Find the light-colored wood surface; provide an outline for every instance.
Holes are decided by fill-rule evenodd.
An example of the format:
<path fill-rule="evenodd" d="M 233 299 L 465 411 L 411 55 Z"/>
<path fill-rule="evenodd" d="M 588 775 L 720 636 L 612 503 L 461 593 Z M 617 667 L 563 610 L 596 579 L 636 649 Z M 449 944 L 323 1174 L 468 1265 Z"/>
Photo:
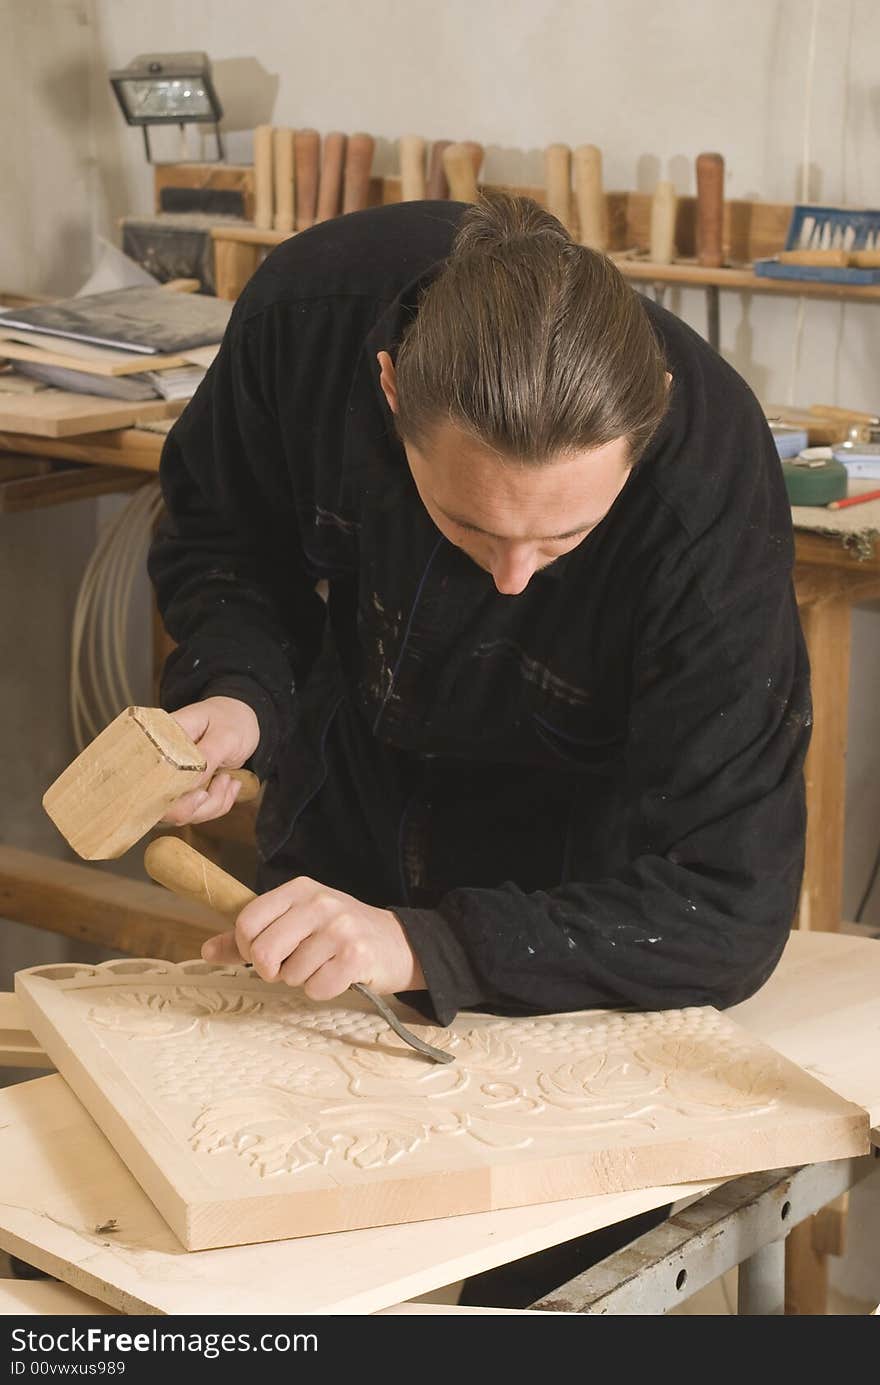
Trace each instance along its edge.
<path fill-rule="evenodd" d="M 343 178 L 346 158 L 347 138 L 343 132 L 333 131 L 326 135 L 323 142 L 322 157 L 318 188 L 316 218 L 319 223 L 339 215 L 342 205 Z"/>
<path fill-rule="evenodd" d="M 569 146 L 559 143 L 549 145 L 545 152 L 545 174 L 547 210 L 559 220 L 567 229 L 571 229 L 572 221 L 571 152 Z"/>
<path fill-rule="evenodd" d="M 254 246 L 228 236 L 214 238 L 214 268 L 215 290 L 218 297 L 230 301 L 237 299 L 245 285 L 256 269 L 259 262 L 259 254 Z M 270 233 L 285 239 L 287 232 L 274 232 Z M 256 235 L 263 234 L 255 231 Z"/>
<path fill-rule="evenodd" d="M 160 400 L 141 402 L 120 401 L 48 388 L 32 396 L 0 394 L 0 430 L 49 437 L 57 437 L 129 427 L 141 421 L 176 417 L 182 410 L 184 402 Z"/>
<path fill-rule="evenodd" d="M 218 932 L 216 912 L 202 905 L 180 898 L 159 887 L 97 869 L 0 844 L 0 916 L 121 952 L 178 960 L 199 955 L 201 943 Z"/>
<path fill-rule="evenodd" d="M 426 197 L 426 141 L 418 135 L 403 135 L 399 141 L 399 152 L 401 172 L 401 197 L 403 201 L 422 200 Z"/>
<path fill-rule="evenodd" d="M 286 127 L 275 127 L 273 135 L 274 229 L 291 233 L 295 227 L 295 137 L 293 129 Z"/>
<path fill-rule="evenodd" d="M 161 199 L 163 188 L 180 188 L 204 190 L 231 191 L 240 194 L 242 201 L 242 214 L 246 220 L 252 220 L 254 213 L 254 164 L 241 164 L 183 162 L 153 164 L 154 192 L 154 209 L 157 214 L 162 210 Z"/>
<path fill-rule="evenodd" d="M 78 348 L 75 353 L 60 350 L 58 337 L 40 337 L 41 342 L 51 343 L 51 346 L 36 345 L 0 331 L 0 357 L 12 360 L 30 361 L 45 365 L 54 365 L 101 376 L 116 377 L 169 368 L 179 368 L 187 363 L 187 357 L 181 354 L 152 356 L 147 359 L 129 352 L 98 348 L 82 350 L 83 343 L 72 343 Z"/>
<path fill-rule="evenodd" d="M 255 201 L 254 214 L 254 225 L 260 229 L 270 229 L 273 225 L 273 126 L 266 124 L 260 124 L 254 130 L 253 136 Z"/>
<path fill-rule="evenodd" d="M 143 428 L 127 428 L 94 434 L 78 436 L 74 440 L 38 438 L 18 433 L 0 432 L 0 452 L 73 461 L 99 466 L 124 467 L 131 470 L 157 473 L 164 439 L 158 434 Z"/>
<path fill-rule="evenodd" d="M 448 182 L 450 198 L 463 202 L 475 202 L 478 195 L 477 172 L 474 166 L 474 159 L 470 146 L 462 141 L 448 145 L 443 151 L 442 157 L 445 174 Z"/>
<path fill-rule="evenodd" d="M 714 1183 L 662 1187 L 525 1208 L 253 1246 L 187 1254 L 59 1076 L 0 1091 L 0 1153 L 4 1170 L 4 1196 L 0 1210 L 0 1246 L 125 1311 L 171 1313 L 372 1312 L 658 1206 L 707 1192 Z M 880 1123 L 880 1067 L 874 1057 L 880 1021 L 880 943 L 842 935 L 792 933 L 780 966 L 759 994 L 731 1012 L 742 1025 L 818 1075 L 833 1089 L 871 1110 Z M 94 1227 L 118 1220 L 115 1236 L 98 1237 Z"/>
<path fill-rule="evenodd" d="M 677 199 L 673 183 L 664 180 L 657 183 L 652 203 L 649 253 L 652 261 L 659 264 L 670 264 L 675 256 L 675 228 L 677 208 Z"/>
<path fill-rule="evenodd" d="M 296 227 L 298 231 L 306 230 L 313 224 L 316 212 L 320 158 L 320 137 L 318 131 L 312 128 L 296 130 L 295 143 L 295 171 L 296 189 L 295 194 L 296 216 Z"/>
<path fill-rule="evenodd" d="M 637 1188 L 648 1184 L 730 1176 L 767 1167 L 860 1155 L 868 1150 L 867 1116 L 709 1008 L 646 1015 L 596 1012 L 522 1020 L 466 1015 L 442 1031 L 404 1017 L 421 1037 L 456 1056 L 449 1067 L 428 1066 L 405 1047 L 357 995 L 317 1004 L 298 991 L 262 982 L 249 968 L 139 961 L 50 966 L 17 973 L 16 993 L 37 1038 L 186 1247 L 197 1249 L 445 1216 Z"/>
<path fill-rule="evenodd" d="M 609 219 L 608 206 L 603 189 L 601 152 L 596 145 L 586 144 L 575 148 L 573 159 L 573 171 L 574 191 L 578 217 L 577 231 L 580 243 L 595 250 L 604 251 L 609 248 Z"/>
<path fill-rule="evenodd" d="M 123 710 L 76 758 L 43 794 L 43 807 L 72 849 L 85 860 L 110 859 L 120 856 L 149 831 L 178 797 L 200 784 L 206 769 L 206 759 L 172 715 L 159 708 L 129 707 Z M 253 798 L 259 786 L 255 776 L 243 770 L 224 770 L 243 784 L 239 794 Z"/>
<path fill-rule="evenodd" d="M 66 1284 L 55 1281 L 36 1281 L 12 1279 L 1 1279 L 0 1284 L 0 1316 L 30 1316 L 114 1315 L 116 1311 L 97 1299 L 81 1293 Z M 401 1311 L 408 1306 L 401 1305 Z"/>
<path fill-rule="evenodd" d="M 0 1067 L 33 1068 L 54 1068 L 53 1064 L 35 1038 L 24 1020 L 19 1002 L 13 994 L 0 993 Z"/>

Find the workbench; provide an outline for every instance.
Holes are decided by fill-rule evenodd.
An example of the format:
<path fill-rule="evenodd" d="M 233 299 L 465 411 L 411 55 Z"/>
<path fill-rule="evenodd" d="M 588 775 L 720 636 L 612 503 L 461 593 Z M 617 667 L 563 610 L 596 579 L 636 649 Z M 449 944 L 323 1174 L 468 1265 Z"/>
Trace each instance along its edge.
<path fill-rule="evenodd" d="M 660 1313 L 735 1264 L 740 1264 L 741 1312 L 769 1314 L 782 1311 L 782 1246 L 789 1230 L 878 1166 L 874 1156 L 753 1175 L 725 1182 L 667 1186 L 522 1208 L 187 1255 L 58 1075 L 21 1083 L 0 1093 L 0 1117 L 4 1154 L 4 1196 L 0 1214 L 0 1247 L 120 1311 L 162 1313 L 371 1313 L 655 1207 L 676 1203 L 679 1210 L 667 1224 L 541 1301 L 542 1309 L 596 1313 Z M 867 1108 L 873 1127 L 880 1125 L 880 1071 L 876 1059 L 880 1020 L 880 942 L 851 936 L 794 932 L 777 971 L 757 995 L 729 1012 L 733 1018 L 847 1098 Z M 7 1011 L 7 1039 L 17 1064 L 28 1039 Z M 101 1234 L 109 1206 L 117 1223 L 113 1235 Z"/>

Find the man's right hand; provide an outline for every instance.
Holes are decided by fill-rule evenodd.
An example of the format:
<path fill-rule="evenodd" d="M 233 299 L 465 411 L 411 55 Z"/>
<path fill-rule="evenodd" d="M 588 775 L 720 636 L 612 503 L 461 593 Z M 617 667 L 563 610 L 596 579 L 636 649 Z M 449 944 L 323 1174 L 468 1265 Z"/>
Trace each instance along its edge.
<path fill-rule="evenodd" d="M 198 747 L 207 764 L 201 785 L 178 798 L 167 810 L 162 821 L 177 826 L 202 823 L 225 815 L 232 807 L 240 790 L 240 784 L 225 774 L 216 772 L 221 768 L 240 768 L 256 750 L 259 742 L 259 725 L 255 712 L 246 702 L 230 697 L 214 696 L 181 708 L 171 714 Z"/>

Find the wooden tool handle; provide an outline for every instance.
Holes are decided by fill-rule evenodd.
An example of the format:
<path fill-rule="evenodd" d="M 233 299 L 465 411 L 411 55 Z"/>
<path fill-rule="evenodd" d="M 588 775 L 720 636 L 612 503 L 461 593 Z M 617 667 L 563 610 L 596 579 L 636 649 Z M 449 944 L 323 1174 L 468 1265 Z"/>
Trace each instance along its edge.
<path fill-rule="evenodd" d="M 338 215 L 341 207 L 343 173 L 346 154 L 347 136 L 340 132 L 330 132 L 324 139 L 317 205 L 316 222 L 323 222 Z"/>
<path fill-rule="evenodd" d="M 416 135 L 405 135 L 400 138 L 399 143 L 401 178 L 401 197 L 403 201 L 420 200 L 424 199 L 426 194 L 425 160 L 426 145 L 423 138 Z"/>
<path fill-rule="evenodd" d="M 876 268 L 880 267 L 880 250 L 858 250 L 849 252 L 848 257 L 848 262 L 850 266 L 861 268 Z"/>
<path fill-rule="evenodd" d="M 269 125 L 258 125 L 254 131 L 254 187 L 255 199 L 254 226 L 259 229 L 271 229 L 273 224 L 273 127 Z"/>
<path fill-rule="evenodd" d="M 849 264 L 851 256 L 848 252 L 841 249 L 830 250 L 805 250 L 779 251 L 774 258 L 781 263 L 809 266 L 840 267 L 846 268 Z"/>
<path fill-rule="evenodd" d="M 316 212 L 319 171 L 320 137 L 317 130 L 309 128 L 297 131 L 295 136 L 296 226 L 298 231 L 308 229 L 314 222 Z"/>
<path fill-rule="evenodd" d="M 878 422 L 878 416 L 867 412 L 848 409 L 837 406 L 818 404 L 811 404 L 809 408 L 809 414 L 817 417 L 838 420 L 843 423 L 860 424 L 871 426 L 876 426 Z"/>
<path fill-rule="evenodd" d="M 348 140 L 345 162 L 343 200 L 343 213 L 365 209 L 369 199 L 369 186 L 375 146 L 375 141 L 371 135 L 364 133 L 354 133 Z"/>
<path fill-rule="evenodd" d="M 293 129 L 279 127 L 274 130 L 273 149 L 274 191 L 275 210 L 274 215 L 274 229 L 292 233 L 295 226 L 295 190 L 294 186 L 295 142 Z"/>
<path fill-rule="evenodd" d="M 465 143 L 455 143 L 449 145 L 442 153 L 443 164 L 452 199 L 464 202 L 475 202 L 478 196 L 478 189 L 472 149 Z"/>
<path fill-rule="evenodd" d="M 649 257 L 651 262 L 659 264 L 671 264 L 675 257 L 675 230 L 677 207 L 677 199 L 673 184 L 668 181 L 662 181 L 657 184 L 652 201 L 651 212 Z"/>
<path fill-rule="evenodd" d="M 594 144 L 580 145 L 574 152 L 574 187 L 578 211 L 581 245 L 604 252 L 608 247 L 608 227 L 607 212 L 602 179 L 602 159 L 601 152 Z"/>
<path fill-rule="evenodd" d="M 720 267 L 723 263 L 723 197 L 724 163 L 723 158 L 719 153 L 705 152 L 698 155 L 696 161 L 697 203 L 697 256 L 699 264 L 708 267 Z"/>
<path fill-rule="evenodd" d="M 571 229 L 571 150 L 566 144 L 556 143 L 547 147 L 544 160 L 545 170 L 546 204 L 547 210 L 559 220 L 567 229 Z"/>
<path fill-rule="evenodd" d="M 152 879 L 179 895 L 205 903 L 227 917 L 236 917 L 244 907 L 256 897 L 256 894 L 177 837 L 162 836 L 150 843 L 146 849 L 144 859 L 145 868 Z"/>
<path fill-rule="evenodd" d="M 451 141 L 445 140 L 433 141 L 430 157 L 426 193 L 429 200 L 446 200 L 449 196 L 449 187 L 443 160 L 444 151 L 450 147 Z"/>
<path fill-rule="evenodd" d="M 254 801 L 260 793 L 261 785 L 259 778 L 250 771 L 243 769 L 233 769 L 221 767 L 216 773 L 225 773 L 233 780 L 239 782 L 241 786 L 236 802 L 243 803 Z"/>

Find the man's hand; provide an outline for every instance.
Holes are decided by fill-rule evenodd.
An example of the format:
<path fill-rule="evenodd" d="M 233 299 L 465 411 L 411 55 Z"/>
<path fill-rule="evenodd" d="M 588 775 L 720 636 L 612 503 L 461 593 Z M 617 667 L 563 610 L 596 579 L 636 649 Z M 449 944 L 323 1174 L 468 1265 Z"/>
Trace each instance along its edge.
<path fill-rule="evenodd" d="M 259 724 L 255 713 L 249 705 L 237 699 L 217 695 L 189 705 L 173 713 L 174 718 L 197 745 L 208 766 L 200 782 L 204 787 L 194 789 L 178 798 L 167 810 L 161 821 L 178 826 L 208 821 L 225 815 L 233 805 L 240 790 L 240 784 L 224 774 L 215 774 L 219 767 L 240 768 L 256 749 L 259 742 Z"/>
<path fill-rule="evenodd" d="M 353 982 L 362 982 L 381 994 L 425 988 L 425 979 L 401 924 L 390 911 L 370 906 L 306 877 L 297 877 L 255 899 L 239 914 L 234 930 L 207 940 L 202 947 L 202 956 L 206 961 L 232 963 L 251 962 L 259 976 L 266 981 L 281 980 L 292 986 L 303 986 L 307 995 L 315 1001 L 332 999 L 346 991 Z"/>

